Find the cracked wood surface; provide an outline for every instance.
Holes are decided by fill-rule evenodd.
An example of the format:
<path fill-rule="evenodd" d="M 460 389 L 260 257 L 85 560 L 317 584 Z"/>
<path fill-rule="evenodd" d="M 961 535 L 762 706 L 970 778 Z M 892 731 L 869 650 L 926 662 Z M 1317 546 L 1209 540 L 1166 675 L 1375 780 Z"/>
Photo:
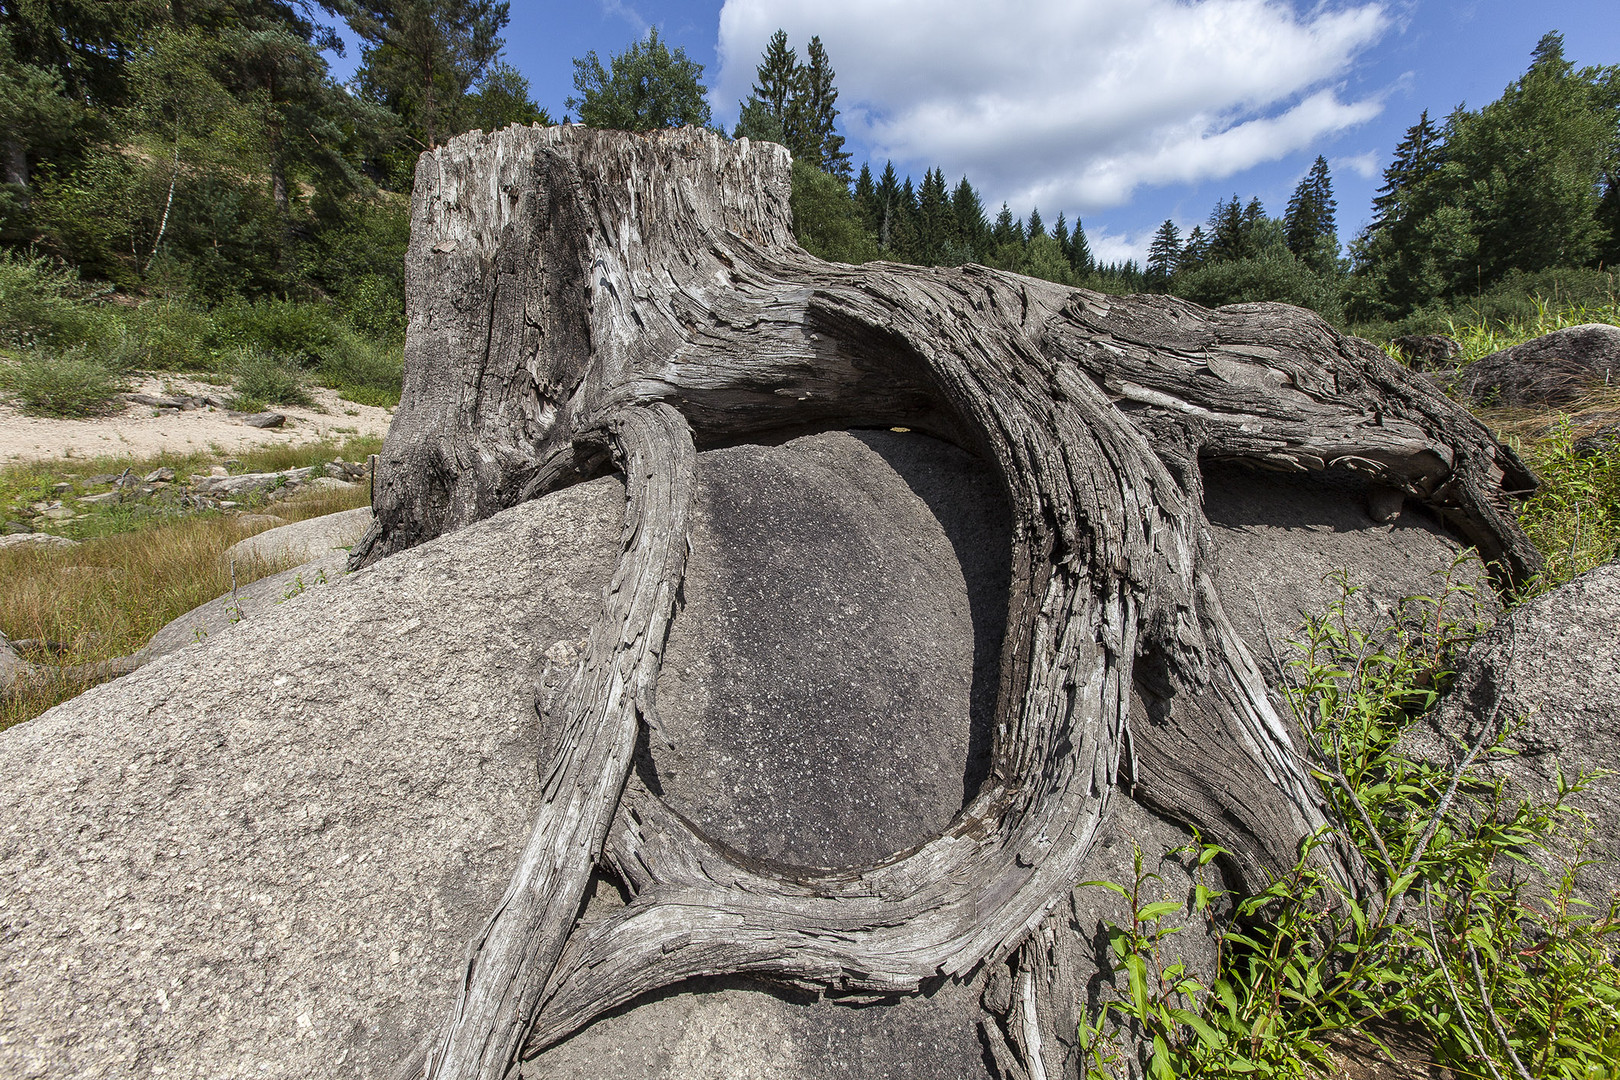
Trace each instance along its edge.
<path fill-rule="evenodd" d="M 1382 355 L 1299 309 L 1259 303 L 1210 311 L 1167 297 L 1110 297 L 991 270 L 824 264 L 793 245 L 787 207 L 790 162 L 782 149 L 688 129 L 642 137 L 570 127 L 468 135 L 421 159 L 413 207 L 405 394 L 378 466 L 374 526 L 352 557 L 356 567 L 603 469 L 612 441 L 632 490 L 626 547 L 587 661 L 564 703 L 570 723 L 522 869 L 469 962 L 466 988 L 431 1075 L 490 1078 L 634 996 L 696 975 L 743 973 L 822 991 L 876 995 L 914 991 L 1010 956 L 1072 885 L 1118 782 L 1230 849 L 1237 881 L 1253 888 L 1326 821 L 1325 808 L 1214 588 L 1198 460 L 1242 458 L 1286 469 L 1356 468 L 1438 509 L 1512 581 L 1534 570 L 1536 555 L 1512 524 L 1505 493 L 1534 486 L 1523 466 L 1464 411 Z M 752 865 L 710 842 L 627 772 L 637 723 L 656 725 L 656 667 L 684 550 L 692 449 L 796 430 L 895 424 L 938 435 L 994 463 L 1014 513 L 1011 585 L 991 774 L 945 834 L 876 866 L 846 871 Z M 607 863 L 633 896 L 622 912 L 573 932 L 592 862 Z M 1344 852 L 1319 849 L 1329 869 L 1354 888 L 1358 869 Z"/>

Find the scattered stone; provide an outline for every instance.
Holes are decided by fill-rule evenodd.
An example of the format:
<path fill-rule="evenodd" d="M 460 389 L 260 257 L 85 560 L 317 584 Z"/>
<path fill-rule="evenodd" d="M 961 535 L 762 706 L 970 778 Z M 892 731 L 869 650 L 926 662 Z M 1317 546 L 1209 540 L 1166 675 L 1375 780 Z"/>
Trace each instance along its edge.
<path fill-rule="evenodd" d="M 56 506 L 48 509 L 42 512 L 42 516 L 50 520 L 60 522 L 70 520 L 78 516 L 75 511 L 64 507 Z"/>
<path fill-rule="evenodd" d="M 306 490 L 318 491 L 323 490 L 350 490 L 355 486 L 352 482 L 328 475 L 316 477 L 305 485 Z"/>
<path fill-rule="evenodd" d="M 1557 406 L 1573 402 L 1594 387 L 1620 382 L 1620 327 L 1603 324 L 1586 324 L 1555 331 L 1526 343 L 1493 353 L 1465 367 L 1455 388 L 1472 402 L 1487 406 L 1510 407 Z"/>
<path fill-rule="evenodd" d="M 299 486 L 309 479 L 315 471 L 314 467 L 304 467 L 279 472 L 227 474 L 223 470 L 196 483 L 193 493 L 205 495 L 240 497 L 267 492 L 278 488 Z"/>
<path fill-rule="evenodd" d="M 171 410 L 178 413 L 184 402 L 183 398 L 165 395 L 152 395 L 141 393 L 128 393 L 124 395 L 126 400 L 136 404 L 146 405 L 158 410 Z"/>
<path fill-rule="evenodd" d="M 1406 335 L 1392 339 L 1391 344 L 1412 370 L 1422 372 L 1432 371 L 1453 366 L 1461 356 L 1461 346 L 1455 339 L 1443 334 Z"/>
<path fill-rule="evenodd" d="M 0 535 L 16 535 L 29 534 L 35 531 L 27 523 L 19 520 L 6 520 L 0 527 Z"/>
<path fill-rule="evenodd" d="M 335 551 L 345 551 L 360 539 L 371 523 L 371 511 L 368 506 L 357 509 L 282 525 L 239 542 L 226 551 L 226 558 L 240 562 L 254 559 L 285 564 L 300 564 L 331 555 Z"/>
<path fill-rule="evenodd" d="M 210 467 L 210 471 L 208 475 L 211 477 L 226 477 L 230 475 L 228 468 L 223 465 L 215 465 Z M 195 476 L 194 479 L 202 479 Z"/>
<path fill-rule="evenodd" d="M 98 474 L 88 478 L 85 483 L 92 486 L 112 483 L 118 479 L 121 474 L 111 473 Z"/>
<path fill-rule="evenodd" d="M 287 418 L 284 414 L 273 412 L 263 412 L 243 417 L 243 423 L 256 428 L 265 429 L 279 428 L 285 424 Z"/>
<path fill-rule="evenodd" d="M 327 476 L 342 480 L 360 480 L 366 476 L 367 468 L 364 463 L 345 462 L 342 458 L 337 458 L 323 467 Z"/>
<path fill-rule="evenodd" d="M 82 504 L 99 505 L 114 504 L 122 500 L 124 493 L 120 488 L 94 495 L 80 496 L 76 501 Z"/>
<path fill-rule="evenodd" d="M 40 548 L 65 548 L 77 546 L 78 541 L 48 533 L 30 532 L 32 533 L 13 533 L 0 537 L 0 550 L 29 547 Z"/>
<path fill-rule="evenodd" d="M 71 489 L 72 485 L 67 482 L 61 482 L 53 485 L 53 491 L 60 494 Z"/>
<path fill-rule="evenodd" d="M 173 482 L 177 475 L 174 469 L 167 467 L 160 467 L 145 476 L 144 482 L 149 484 Z"/>

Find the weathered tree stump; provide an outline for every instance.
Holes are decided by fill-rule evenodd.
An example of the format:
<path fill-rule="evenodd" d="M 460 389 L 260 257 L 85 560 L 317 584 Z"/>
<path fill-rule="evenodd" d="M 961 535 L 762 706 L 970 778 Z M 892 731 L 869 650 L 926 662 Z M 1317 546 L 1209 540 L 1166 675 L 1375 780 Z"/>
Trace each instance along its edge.
<path fill-rule="evenodd" d="M 1198 462 L 1244 458 L 1290 470 L 1356 467 L 1439 511 L 1512 581 L 1532 572 L 1537 557 L 1507 515 L 1507 493 L 1534 486 L 1524 467 L 1463 410 L 1362 342 L 1293 307 L 1255 303 L 1210 311 L 1167 297 L 1111 297 L 978 267 L 843 266 L 815 260 L 792 242 L 787 152 L 691 129 L 641 136 L 567 127 L 469 135 L 421 158 L 414 192 L 404 396 L 377 469 L 374 526 L 352 556 L 357 567 L 617 464 L 629 488 L 623 552 L 587 655 L 560 707 L 566 736 L 545 780 L 545 804 L 509 892 L 471 951 L 458 1008 L 424 1067 L 430 1077 L 493 1077 L 638 994 L 699 975 L 742 974 L 836 994 L 899 995 L 1009 959 L 1073 883 L 1117 784 L 1232 851 L 1230 874 L 1250 888 L 1295 859 L 1301 841 L 1326 824 L 1326 808 L 1213 584 Z M 798 429 L 900 425 L 942 437 L 995 463 L 1014 514 L 1012 582 L 991 773 L 946 833 L 874 867 L 835 871 L 745 866 L 672 811 L 630 772 L 638 725 L 656 726 L 658 662 L 684 565 L 694 449 Z M 620 913 L 576 931 L 574 921 L 594 867 L 606 867 L 633 897 Z M 1363 887 L 1352 854 L 1327 846 L 1319 856 L 1348 887 Z"/>

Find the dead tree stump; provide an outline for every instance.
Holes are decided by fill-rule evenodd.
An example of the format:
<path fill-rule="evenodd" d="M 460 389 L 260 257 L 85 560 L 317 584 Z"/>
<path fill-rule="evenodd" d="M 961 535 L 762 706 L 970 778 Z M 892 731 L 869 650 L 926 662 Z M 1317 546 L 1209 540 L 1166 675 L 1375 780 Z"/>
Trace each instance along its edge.
<path fill-rule="evenodd" d="M 629 491 L 622 554 L 588 651 L 561 706 L 565 740 L 546 774 L 544 806 L 508 893 L 470 953 L 459 1003 L 424 1067 L 430 1077 L 493 1078 L 633 996 L 695 976 L 737 973 L 830 993 L 894 996 L 1010 958 L 1074 882 L 1117 783 L 1229 849 L 1235 880 L 1256 888 L 1326 822 L 1326 807 L 1214 589 L 1198 462 L 1242 458 L 1293 471 L 1352 466 L 1438 510 L 1510 581 L 1532 572 L 1537 557 L 1508 515 L 1506 493 L 1534 486 L 1526 469 L 1465 412 L 1370 346 L 1291 306 L 1253 303 L 1211 311 L 1168 297 L 1112 297 L 988 269 L 825 264 L 794 245 L 788 208 L 790 161 L 784 149 L 689 129 L 644 136 L 565 127 L 469 134 L 420 159 L 412 203 L 405 393 L 377 468 L 373 526 L 352 557 L 357 567 L 614 466 L 624 471 Z M 852 870 L 771 871 L 736 861 L 639 783 L 629 768 L 639 725 L 655 725 L 659 660 L 684 565 L 695 449 L 800 429 L 903 425 L 950 441 L 995 464 L 1014 514 L 1012 579 L 991 773 L 946 833 L 878 865 Z M 621 913 L 576 931 L 574 921 L 591 871 L 601 865 L 634 897 Z M 1320 857 L 1346 885 L 1362 888 L 1352 854 L 1327 846 Z"/>

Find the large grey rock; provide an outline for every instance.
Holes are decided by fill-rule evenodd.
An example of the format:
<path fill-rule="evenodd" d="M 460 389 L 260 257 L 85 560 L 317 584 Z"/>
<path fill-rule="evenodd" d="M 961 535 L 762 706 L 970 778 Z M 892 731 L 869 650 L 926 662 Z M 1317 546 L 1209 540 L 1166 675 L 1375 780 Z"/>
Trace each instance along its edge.
<path fill-rule="evenodd" d="M 386 1076 L 451 1004 L 458 960 L 502 893 L 534 812 L 536 756 L 544 752 L 532 710 L 549 645 L 582 636 L 599 603 L 623 518 L 622 488 L 610 479 L 531 504 L 373 567 L 333 588 L 309 590 L 196 647 L 171 654 L 0 736 L 0 1077 L 164 1076 L 183 1078 Z"/>
<path fill-rule="evenodd" d="M 1590 864 L 1579 872 L 1578 891 L 1600 914 L 1620 889 L 1620 562 L 1611 562 L 1516 608 L 1472 649 L 1458 673 L 1456 694 L 1410 737 L 1411 749 L 1446 764 L 1462 759 L 1483 735 L 1488 742 L 1504 729 L 1511 756 L 1485 755 L 1479 765 L 1482 778 L 1506 778 L 1516 798 L 1551 802 L 1560 769 L 1570 781 L 1582 773 L 1590 777 L 1586 790 L 1572 798 L 1573 805 L 1591 815 Z M 1554 854 L 1570 858 L 1574 849 L 1566 843 Z"/>
<path fill-rule="evenodd" d="M 1463 369 L 1456 388 L 1470 400 L 1486 405 L 1512 407 L 1561 405 L 1570 403 L 1595 386 L 1612 385 L 1620 375 L 1620 327 L 1603 324 L 1584 324 L 1554 331 L 1536 339 L 1483 357 Z"/>
<path fill-rule="evenodd" d="M 970 796 L 987 764 L 1010 569 L 1010 513 L 995 477 L 966 452 L 920 436 L 876 431 L 796 441 L 786 447 L 740 447 L 708 454 L 693 519 L 693 552 L 657 691 L 663 739 L 652 749 L 655 774 L 671 804 L 713 836 L 750 856 L 803 865 L 848 866 L 878 861 L 940 833 Z"/>
<path fill-rule="evenodd" d="M 227 550 L 226 557 L 239 562 L 256 559 L 269 563 L 300 564 L 327 557 L 339 550 L 346 552 L 364 533 L 371 520 L 370 507 L 362 507 L 279 526 L 241 541 Z"/>
<path fill-rule="evenodd" d="M 526 505 L 280 603 L 0 736 L 0 1076 L 64 1077 L 162 1069 L 177 1078 L 385 1076 L 448 1010 L 460 955 L 498 899 L 536 809 L 537 765 L 551 742 L 531 710 L 536 686 L 554 686 L 588 629 L 618 546 L 624 489 L 608 478 Z M 940 829 L 973 790 L 987 742 L 1008 562 L 1005 509 L 986 469 L 962 453 L 912 434 L 834 434 L 702 455 L 686 609 L 676 616 L 657 704 L 663 719 L 640 765 L 671 801 L 733 848 L 774 860 L 840 865 L 878 858 Z M 566 1077 L 967 1077 L 988 1074 L 984 1048 L 995 1044 L 1007 991 L 1000 966 L 918 998 L 863 1009 L 780 995 L 735 980 L 675 988 L 607 1016 L 525 1067 L 526 1075 Z M 1043 947 L 1065 959 L 1043 1005 L 1067 1017 L 1096 999 L 1102 922 L 1126 917 L 1112 893 L 1083 888 L 1042 927 Z M 1185 896 L 1192 880 L 1160 857 L 1187 837 L 1121 795 L 1085 876 L 1126 882 L 1138 842 L 1168 895 Z M 1315 563 L 1277 562 L 1266 534 L 1230 515 L 1214 529 L 1224 574 L 1269 596 Z M 1390 529 L 1343 510 L 1343 528 L 1379 538 L 1353 574 L 1385 569 L 1391 544 L 1419 544 L 1413 563 L 1450 561 L 1446 538 L 1409 524 Z M 1206 971 L 1212 946 L 1189 915 L 1175 943 Z M 1272 476 L 1239 479 L 1235 496 L 1260 506 Z M 1308 549 L 1340 535 L 1300 526 L 1291 541 Z M 620 901 L 604 886 L 583 915 L 595 919 Z M 1053 1076 L 1073 1061 L 1073 1046 L 1049 1047 Z M 1304 497 L 1287 488 L 1268 497 L 1281 506 Z"/>
<path fill-rule="evenodd" d="M 1460 622 L 1490 617 L 1499 606 L 1481 565 L 1462 544 L 1422 510 L 1410 504 L 1395 519 L 1380 523 L 1369 514 L 1369 503 L 1383 493 L 1352 473 L 1300 474 L 1263 471 L 1234 464 L 1205 465 L 1204 509 L 1212 530 L 1215 553 L 1215 575 L 1228 617 L 1270 679 L 1278 675 L 1276 660 L 1288 661 L 1290 640 L 1297 640 L 1306 618 L 1324 615 L 1341 598 L 1353 623 L 1368 629 L 1387 625 L 1402 614 L 1402 600 L 1411 597 L 1442 597 L 1449 579 L 1466 589 L 1447 600 L 1446 617 Z M 1345 585 L 1356 590 L 1347 598 Z"/>
<path fill-rule="evenodd" d="M 347 551 L 339 549 L 279 573 L 262 578 L 200 605 L 166 625 L 136 655 L 142 664 L 192 644 L 219 637 L 312 589 L 324 588 L 341 580 L 347 572 Z"/>

